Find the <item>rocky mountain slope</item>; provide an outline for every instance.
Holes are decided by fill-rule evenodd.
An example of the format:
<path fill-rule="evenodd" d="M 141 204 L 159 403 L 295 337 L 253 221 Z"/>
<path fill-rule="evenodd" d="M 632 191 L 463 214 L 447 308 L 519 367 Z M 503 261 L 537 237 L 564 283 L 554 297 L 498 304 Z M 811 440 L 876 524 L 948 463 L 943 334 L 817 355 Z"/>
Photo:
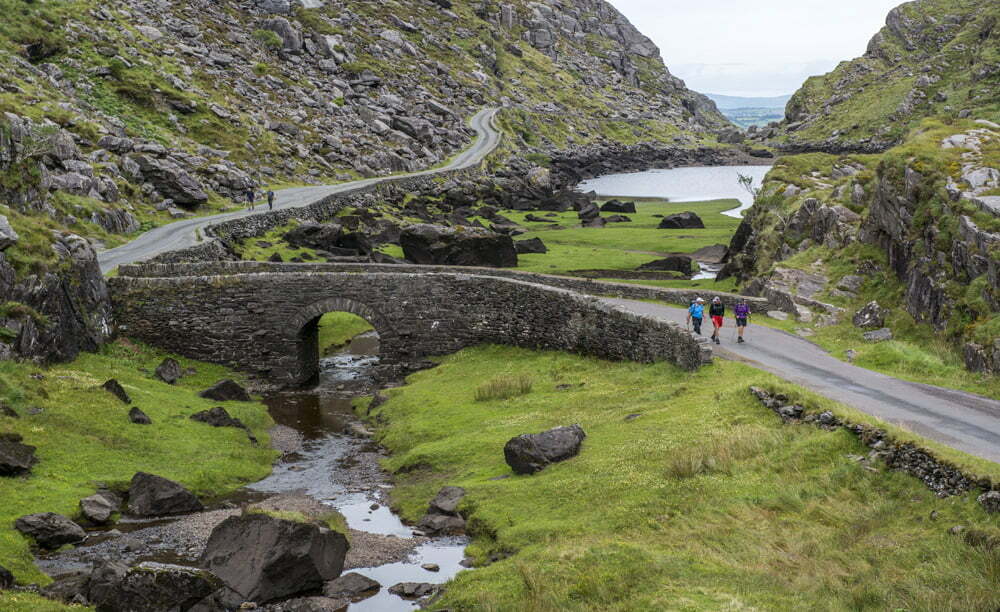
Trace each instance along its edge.
<path fill-rule="evenodd" d="M 78 235 L 109 247 L 144 229 L 178 218 L 233 206 L 250 186 L 318 183 L 418 169 L 438 164 L 468 144 L 471 134 L 463 121 L 483 105 L 507 106 L 501 122 L 510 135 L 505 152 L 552 151 L 575 145 L 652 140 L 685 147 L 712 143 L 725 122 L 709 100 L 690 91 L 665 68 L 656 46 L 604 0 L 491 1 L 409 0 L 370 2 L 339 0 L 268 0 L 167 2 L 163 0 L 0 1 L 0 177 L 0 262 L 13 285 L 70 265 L 54 245 Z M 0 325 L 19 330 L 22 323 L 0 314 Z"/>
<path fill-rule="evenodd" d="M 787 104 L 785 121 L 781 125 L 756 131 L 757 138 L 773 139 L 788 151 L 822 150 L 829 152 L 877 152 L 899 143 L 922 118 L 933 116 L 966 117 L 1000 111 L 1000 4 L 992 0 L 916 0 L 897 7 L 888 14 L 885 27 L 872 38 L 864 56 L 843 63 L 826 75 L 810 78 Z"/>
<path fill-rule="evenodd" d="M 842 64 L 833 74 L 809 80 L 788 104 L 787 147 L 827 151 L 788 156 L 777 162 L 733 240 L 724 276 L 736 276 L 750 292 L 782 297 L 798 305 L 802 321 L 849 322 L 854 311 L 861 310 L 854 322 L 860 327 L 881 327 L 892 313 L 907 313 L 906 325 L 925 325 L 914 337 L 946 337 L 972 370 L 999 373 L 1000 365 L 1000 171 L 1000 5 L 991 1 L 922 0 L 902 5 L 890 12 L 887 28 L 874 37 L 865 58 Z"/>

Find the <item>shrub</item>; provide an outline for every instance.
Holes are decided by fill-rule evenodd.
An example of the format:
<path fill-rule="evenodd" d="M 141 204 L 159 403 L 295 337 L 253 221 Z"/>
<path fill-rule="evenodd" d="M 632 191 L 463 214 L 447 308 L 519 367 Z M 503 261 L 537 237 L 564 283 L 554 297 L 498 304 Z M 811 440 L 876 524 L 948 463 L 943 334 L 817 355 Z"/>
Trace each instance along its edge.
<path fill-rule="evenodd" d="M 480 385 L 476 388 L 475 395 L 476 401 L 487 401 L 497 399 L 508 399 L 530 393 L 533 387 L 533 381 L 530 377 L 524 376 L 500 376 Z"/>
<path fill-rule="evenodd" d="M 253 38 L 264 47 L 273 50 L 277 50 L 281 48 L 283 44 L 281 37 L 273 31 L 261 29 L 257 29 L 252 34 Z"/>

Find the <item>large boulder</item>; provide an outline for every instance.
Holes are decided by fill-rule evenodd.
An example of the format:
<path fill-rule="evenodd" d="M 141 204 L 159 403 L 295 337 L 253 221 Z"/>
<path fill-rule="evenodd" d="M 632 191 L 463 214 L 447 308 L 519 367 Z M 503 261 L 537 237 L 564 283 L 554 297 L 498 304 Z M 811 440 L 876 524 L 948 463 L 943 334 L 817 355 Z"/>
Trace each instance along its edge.
<path fill-rule="evenodd" d="M 625 213 L 636 213 L 635 202 L 622 202 L 618 200 L 609 200 L 599 208 L 602 212 Z"/>
<path fill-rule="evenodd" d="M 339 246 L 339 239 L 343 230 L 342 225 L 330 223 L 321 224 L 309 222 L 303 223 L 283 235 L 284 240 L 294 247 L 301 248 L 309 248 L 328 251 Z"/>
<path fill-rule="evenodd" d="M 130 568 L 119 562 L 110 561 L 98 565 L 90 575 L 88 599 L 98 612 L 184 612 L 197 608 L 198 604 L 223 587 L 222 582 L 208 571 L 189 567 L 146 562 Z"/>
<path fill-rule="evenodd" d="M 584 224 L 600 217 L 600 210 L 594 202 L 587 202 L 578 210 L 578 216 L 582 223 Z"/>
<path fill-rule="evenodd" d="M 688 211 L 679 213 L 666 216 L 662 219 L 659 225 L 659 229 L 704 229 L 705 225 L 698 215 L 693 212 Z"/>
<path fill-rule="evenodd" d="M 200 393 L 198 396 L 215 401 L 236 401 L 247 402 L 251 401 L 250 395 L 244 388 L 234 381 L 226 379 L 217 383 L 208 389 Z"/>
<path fill-rule="evenodd" d="M 18 434 L 6 433 L 0 435 L 0 476 L 10 477 L 23 475 L 29 473 L 33 465 L 38 462 L 34 454 L 36 447 L 22 444 L 22 437 Z"/>
<path fill-rule="evenodd" d="M 18 242 L 19 237 L 15 230 L 10 225 L 6 216 L 0 215 L 0 253 Z"/>
<path fill-rule="evenodd" d="M 541 470 L 552 463 L 563 461 L 577 455 L 586 435 L 579 425 L 559 427 L 536 434 L 523 434 L 509 440 L 504 448 L 505 461 L 517 474 L 532 474 Z"/>
<path fill-rule="evenodd" d="M 667 257 L 643 264 L 638 268 L 639 270 L 668 271 L 678 272 L 688 276 L 692 274 L 693 259 L 689 256 L 685 255 L 672 255 Z"/>
<path fill-rule="evenodd" d="M 160 194 L 180 205 L 190 207 L 198 206 L 207 202 L 208 198 L 201 185 L 195 178 L 171 160 L 158 158 L 147 155 L 135 155 L 133 159 L 138 165 L 146 181 L 152 184 Z"/>
<path fill-rule="evenodd" d="M 436 225 L 418 224 L 404 228 L 401 233 L 400 242 L 406 259 L 414 264 L 502 267 L 515 267 L 517 263 L 517 253 L 512 237 L 474 228 L 463 228 L 459 230 Z"/>
<path fill-rule="evenodd" d="M 340 575 L 349 546 L 346 537 L 340 533 L 315 524 L 298 522 L 271 517 L 265 514 L 252 513 L 230 517 L 215 527 L 202 555 L 201 564 L 223 580 L 227 586 L 247 600 L 258 602 L 267 602 L 322 588 L 324 584 Z"/>
<path fill-rule="evenodd" d="M 204 506 L 195 495 L 179 484 L 159 476 L 138 471 L 133 477 L 130 484 L 128 509 L 130 514 L 143 517 L 165 516 L 203 511 Z"/>
<path fill-rule="evenodd" d="M 82 499 L 79 503 L 80 515 L 92 523 L 97 524 L 103 524 L 108 522 L 114 513 L 118 510 L 119 500 L 113 495 L 109 493 L 100 492 Z"/>
<path fill-rule="evenodd" d="M 877 330 L 866 332 L 862 335 L 865 341 L 873 343 L 877 343 L 892 340 L 893 338 L 893 334 L 889 328 L 882 328 Z"/>
<path fill-rule="evenodd" d="M 304 41 L 301 32 L 287 19 L 283 17 L 275 17 L 261 22 L 260 27 L 262 29 L 272 31 L 280 37 L 282 41 L 282 51 L 286 53 L 295 54 L 300 54 L 304 46 Z"/>
<path fill-rule="evenodd" d="M 86 538 L 86 532 L 78 525 L 65 516 L 49 512 L 23 516 L 15 520 L 15 529 L 25 535 L 34 539 L 38 546 L 44 549 L 56 549 L 66 544 L 73 544 L 82 541 Z"/>
<path fill-rule="evenodd" d="M 888 313 L 886 309 L 882 308 L 877 301 L 871 301 L 854 314 L 852 321 L 856 327 L 874 329 L 882 328 L 885 324 L 885 318 Z"/>

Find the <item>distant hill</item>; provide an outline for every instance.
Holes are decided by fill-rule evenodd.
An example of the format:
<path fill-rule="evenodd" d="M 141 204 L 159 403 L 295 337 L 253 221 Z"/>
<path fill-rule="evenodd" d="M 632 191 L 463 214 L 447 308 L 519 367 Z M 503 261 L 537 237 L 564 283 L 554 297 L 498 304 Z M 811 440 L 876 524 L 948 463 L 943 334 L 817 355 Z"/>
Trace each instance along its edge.
<path fill-rule="evenodd" d="M 735 109 L 756 108 L 772 108 L 784 110 L 787 103 L 791 97 L 792 94 L 772 97 L 749 97 L 731 96 L 716 94 L 704 94 L 714 102 L 720 111 Z"/>

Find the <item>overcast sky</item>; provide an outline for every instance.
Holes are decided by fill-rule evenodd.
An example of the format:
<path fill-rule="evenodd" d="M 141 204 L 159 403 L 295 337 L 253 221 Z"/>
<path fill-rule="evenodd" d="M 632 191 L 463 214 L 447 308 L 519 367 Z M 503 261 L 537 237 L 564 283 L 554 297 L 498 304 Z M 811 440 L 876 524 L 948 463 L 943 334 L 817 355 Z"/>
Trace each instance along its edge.
<path fill-rule="evenodd" d="M 903 0 L 609 0 L 660 47 L 664 61 L 672 73 L 684 79 L 690 88 L 705 93 L 750 96 L 771 96 L 793 93 L 808 76 L 828 72 L 840 62 L 863 54 L 869 40 L 884 24 L 887 13 Z"/>

